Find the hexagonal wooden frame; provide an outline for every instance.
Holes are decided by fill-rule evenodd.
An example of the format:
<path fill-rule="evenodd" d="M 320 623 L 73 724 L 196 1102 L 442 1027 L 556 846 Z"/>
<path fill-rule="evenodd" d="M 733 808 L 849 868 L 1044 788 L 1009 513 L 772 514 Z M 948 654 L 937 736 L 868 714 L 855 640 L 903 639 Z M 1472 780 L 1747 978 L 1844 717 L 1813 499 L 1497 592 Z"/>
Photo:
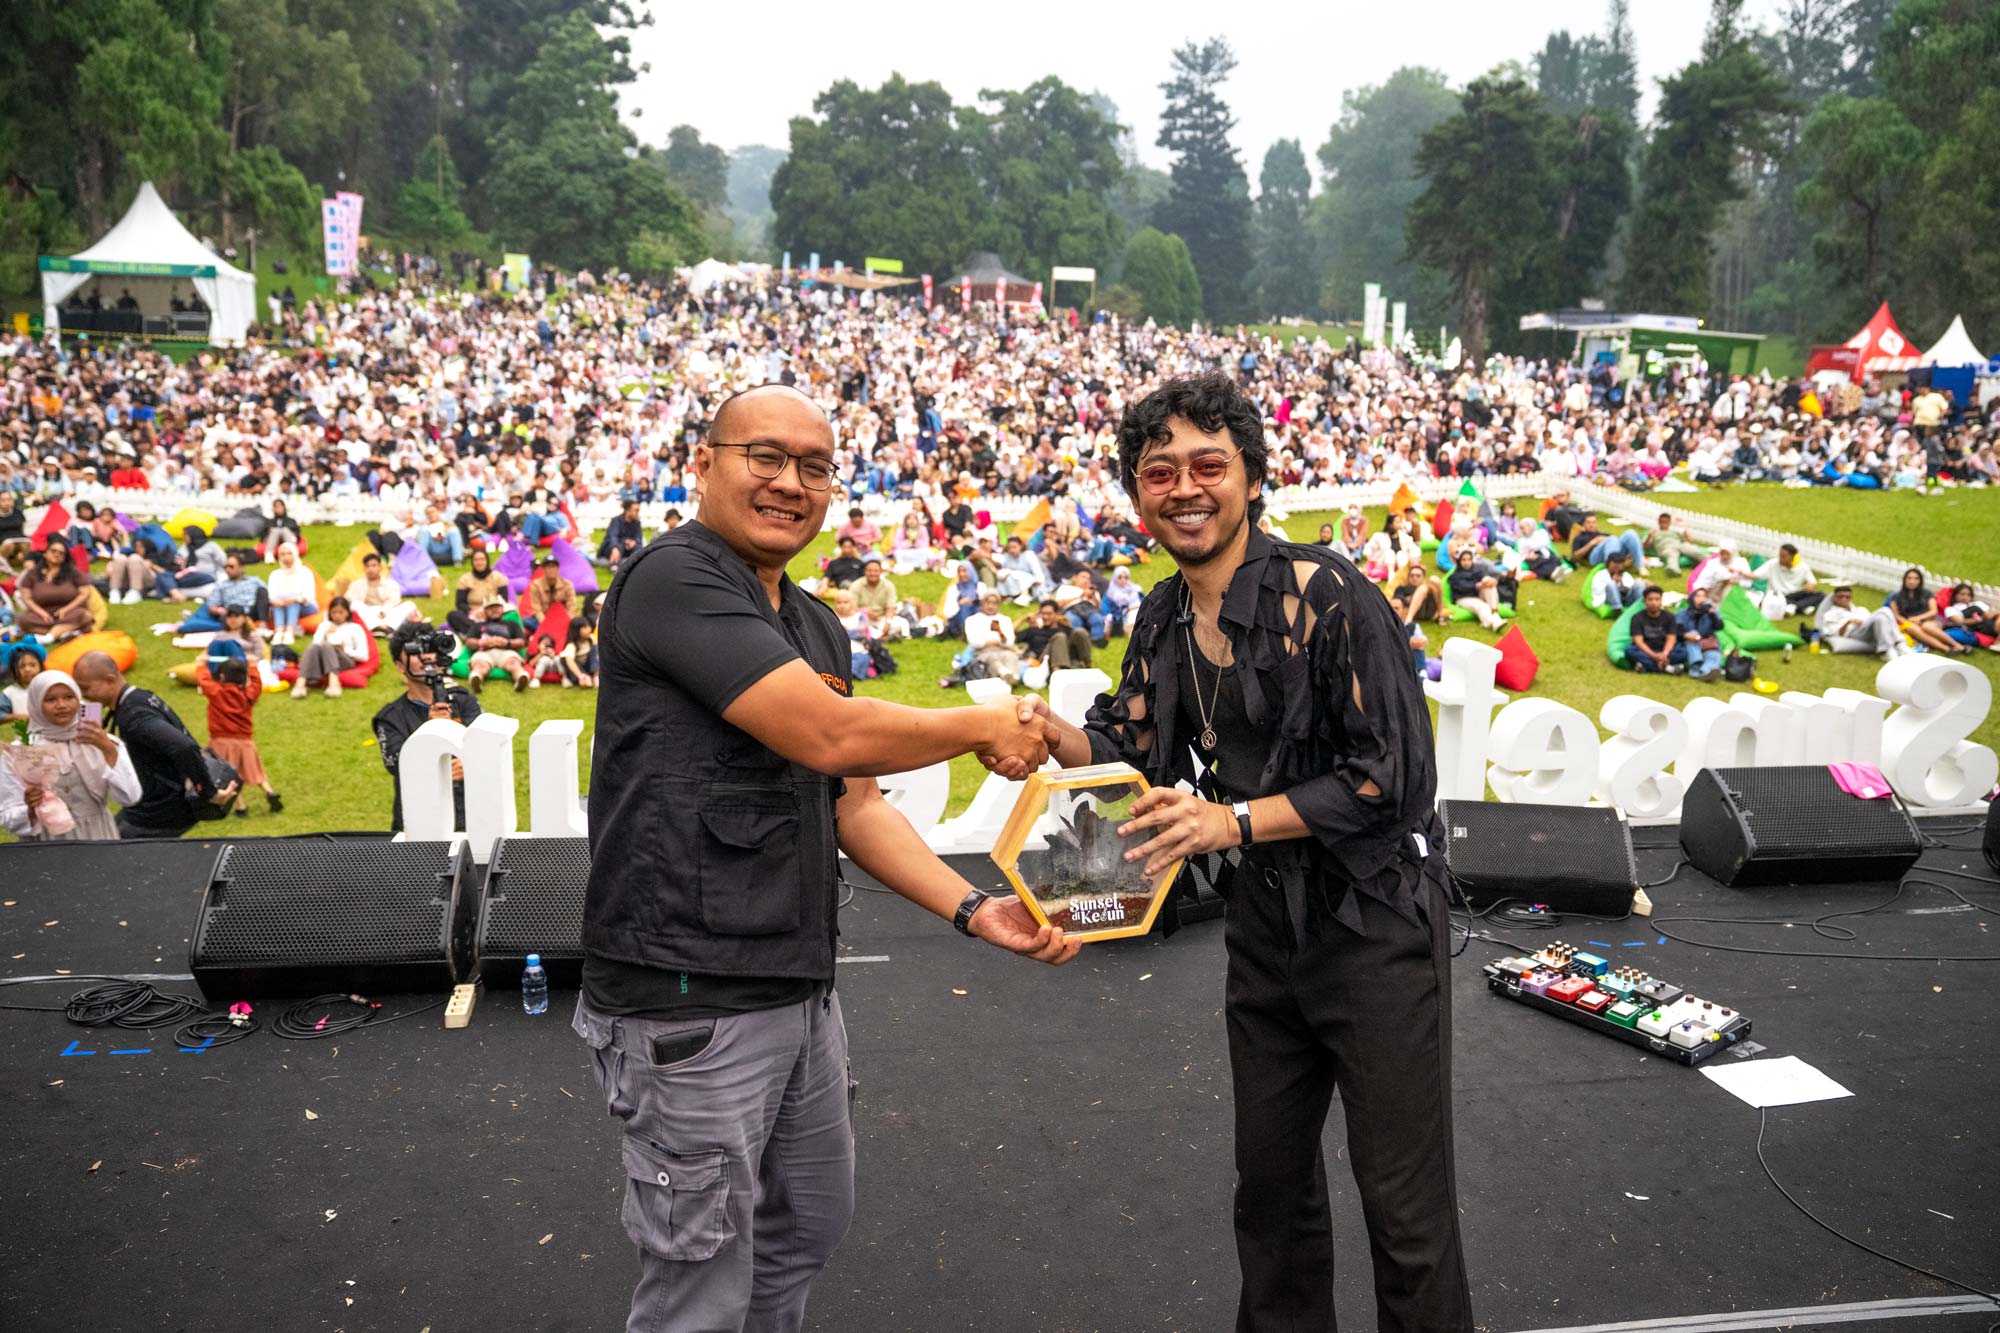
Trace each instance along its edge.
<path fill-rule="evenodd" d="M 1034 773 L 1026 781 L 990 856 L 1038 923 L 1046 925 L 1050 921 L 1036 897 L 1017 871 L 1017 862 L 1054 792 L 1102 786 L 1137 786 L 1142 795 L 1151 785 L 1138 770 L 1121 762 Z M 1184 863 L 1178 858 L 1153 881 L 1152 897 L 1142 921 L 1136 924 L 1103 929 L 1065 932 L 1066 938 L 1086 942 L 1147 935 L 1167 899 L 1170 886 Z"/>

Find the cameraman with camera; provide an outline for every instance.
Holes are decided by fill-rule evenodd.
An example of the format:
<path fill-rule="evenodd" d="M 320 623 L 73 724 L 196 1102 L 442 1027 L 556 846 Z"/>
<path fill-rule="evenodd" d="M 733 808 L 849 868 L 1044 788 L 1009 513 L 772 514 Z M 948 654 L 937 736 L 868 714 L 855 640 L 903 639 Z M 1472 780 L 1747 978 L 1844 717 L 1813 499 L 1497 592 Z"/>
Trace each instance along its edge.
<path fill-rule="evenodd" d="M 399 756 L 404 743 L 423 723 L 434 718 L 466 724 L 481 714 L 481 707 L 469 692 L 451 682 L 446 669 L 458 650 L 458 639 L 448 631 L 422 622 L 408 622 L 397 627 L 388 644 L 389 656 L 406 681 L 405 693 L 382 707 L 372 721 L 383 764 L 392 780 L 394 794 L 391 832 L 402 832 L 404 827 L 399 778 Z M 452 765 L 456 827 L 464 828 L 465 814 L 462 762 L 454 758 Z"/>

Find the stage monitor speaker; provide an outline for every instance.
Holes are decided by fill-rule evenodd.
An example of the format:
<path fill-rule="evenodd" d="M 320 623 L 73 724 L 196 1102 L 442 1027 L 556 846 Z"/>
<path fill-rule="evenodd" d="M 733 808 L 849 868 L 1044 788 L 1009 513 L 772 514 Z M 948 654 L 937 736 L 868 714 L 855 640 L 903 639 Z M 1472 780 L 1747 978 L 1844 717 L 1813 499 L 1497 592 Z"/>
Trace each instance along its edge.
<path fill-rule="evenodd" d="M 538 953 L 552 986 L 579 985 L 583 954 L 580 937 L 585 890 L 591 865 L 588 841 L 582 837 L 501 839 L 494 848 L 478 910 L 477 937 L 478 968 L 487 988 L 519 989 L 527 953 Z"/>
<path fill-rule="evenodd" d="M 1629 825 L 1619 810 L 1447 799 L 1438 808 L 1446 835 L 1444 851 L 1447 867 L 1469 903 L 1477 910 L 1505 900 L 1544 905 L 1557 912 L 1614 917 L 1628 914 L 1639 886 Z"/>
<path fill-rule="evenodd" d="M 1689 786 L 1681 811 L 1680 842 L 1689 864 L 1722 884 L 1739 887 L 1899 880 L 1921 856 L 1922 839 L 1909 814 L 1893 791 L 1882 798 L 1860 798 L 1843 791 L 1826 765 L 1703 769 Z"/>
<path fill-rule="evenodd" d="M 1985 859 L 1995 870 L 2000 870 L 2000 799 L 1989 804 L 1986 819 L 1982 846 Z"/>
<path fill-rule="evenodd" d="M 189 963 L 200 990 L 212 1001 L 339 992 L 367 995 L 420 991 L 441 993 L 470 976 L 474 902 L 466 883 L 472 867 L 464 841 L 425 841 L 275 839 L 225 844 L 216 858 L 193 937 Z"/>

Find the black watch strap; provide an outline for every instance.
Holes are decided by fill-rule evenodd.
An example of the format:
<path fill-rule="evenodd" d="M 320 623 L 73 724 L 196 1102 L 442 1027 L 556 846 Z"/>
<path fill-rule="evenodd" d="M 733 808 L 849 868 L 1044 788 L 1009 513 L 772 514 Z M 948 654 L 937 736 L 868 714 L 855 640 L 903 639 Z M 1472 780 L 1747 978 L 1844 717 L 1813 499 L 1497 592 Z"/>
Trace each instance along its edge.
<path fill-rule="evenodd" d="M 1239 847 L 1247 849 L 1253 845 L 1252 821 L 1248 802 L 1238 801 L 1231 806 L 1237 820 L 1240 832 Z"/>
<path fill-rule="evenodd" d="M 959 905 L 953 917 L 954 928 L 962 934 L 970 935 L 969 923 L 977 909 L 988 899 L 989 895 L 983 890 L 974 889 L 966 895 Z"/>

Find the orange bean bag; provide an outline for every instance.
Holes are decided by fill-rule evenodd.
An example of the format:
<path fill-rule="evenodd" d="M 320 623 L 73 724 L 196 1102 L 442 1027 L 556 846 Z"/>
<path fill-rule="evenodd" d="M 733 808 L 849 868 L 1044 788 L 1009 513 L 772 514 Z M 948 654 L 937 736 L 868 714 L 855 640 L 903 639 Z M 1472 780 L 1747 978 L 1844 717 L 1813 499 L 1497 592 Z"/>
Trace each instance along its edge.
<path fill-rule="evenodd" d="M 78 635 L 50 649 L 46 661 L 49 669 L 71 672 L 80 656 L 93 651 L 101 651 L 109 653 L 122 671 L 130 671 L 136 662 L 138 652 L 136 644 L 130 635 L 122 631 L 106 630 Z"/>
<path fill-rule="evenodd" d="M 333 595 L 324 579 L 317 570 L 313 571 L 315 590 L 313 602 L 321 610 L 300 619 L 299 628 L 302 633 L 310 634 L 317 629 Z"/>

